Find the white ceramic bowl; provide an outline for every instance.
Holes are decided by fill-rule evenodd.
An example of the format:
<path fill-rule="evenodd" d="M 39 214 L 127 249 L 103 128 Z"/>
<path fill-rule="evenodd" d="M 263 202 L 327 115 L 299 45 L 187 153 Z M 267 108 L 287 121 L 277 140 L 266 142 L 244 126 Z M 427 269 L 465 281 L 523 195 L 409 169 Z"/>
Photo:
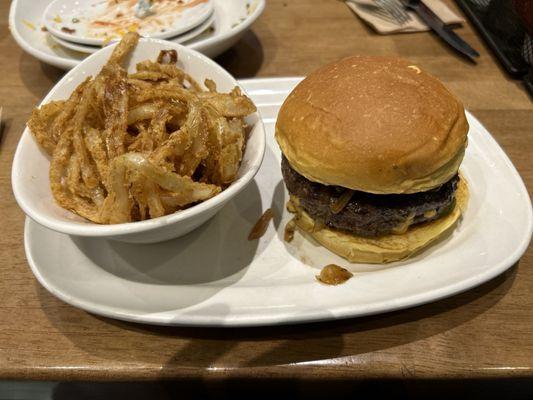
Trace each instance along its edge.
<path fill-rule="evenodd" d="M 162 217 L 139 222 L 111 225 L 99 225 L 83 219 L 57 205 L 50 190 L 49 171 L 50 158 L 38 145 L 28 128 L 24 130 L 15 154 L 12 170 L 12 182 L 14 194 L 19 205 L 27 215 L 38 223 L 53 230 L 72 235 L 90 237 L 102 237 L 131 243 L 154 243 L 178 237 L 190 232 L 212 217 L 232 198 L 251 182 L 261 165 L 265 148 L 265 133 L 262 121 L 257 112 L 247 117 L 247 123 L 251 129 L 245 152 L 236 180 L 224 191 L 212 198 L 190 208 Z M 201 83 L 206 78 L 214 79 L 220 92 L 230 91 L 238 83 L 231 75 L 216 63 L 200 53 L 175 43 L 154 39 L 142 38 L 129 59 L 129 70 L 134 70 L 136 63 L 148 59 L 155 60 L 161 49 L 177 49 L 180 66 Z M 67 98 L 72 92 L 87 76 L 96 75 L 108 59 L 115 45 L 105 48 L 89 57 L 63 77 L 43 100 L 42 104 Z"/>

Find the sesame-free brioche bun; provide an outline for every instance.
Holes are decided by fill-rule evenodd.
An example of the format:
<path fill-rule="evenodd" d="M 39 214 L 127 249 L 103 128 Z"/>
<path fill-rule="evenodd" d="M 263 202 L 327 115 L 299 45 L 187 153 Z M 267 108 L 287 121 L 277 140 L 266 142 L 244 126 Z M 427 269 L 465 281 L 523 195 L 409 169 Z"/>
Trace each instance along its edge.
<path fill-rule="evenodd" d="M 467 141 L 468 125 L 462 103 L 436 79 L 408 61 L 396 58 L 355 56 L 325 66 L 312 73 L 295 88 L 281 107 L 276 124 L 276 138 L 284 155 L 295 170 L 311 181 L 379 194 L 410 193 L 430 190 L 443 184 L 456 174 L 463 157 Z"/>
<path fill-rule="evenodd" d="M 298 205 L 298 199 L 292 197 L 292 203 L 296 212 L 295 220 L 296 226 L 302 230 L 305 235 L 309 235 L 326 248 L 353 263 L 368 263 L 379 264 L 392 262 L 406 258 L 428 246 L 438 239 L 448 234 L 460 218 L 467 206 L 468 200 L 468 189 L 466 181 L 462 178 L 459 182 L 456 193 L 456 200 L 453 210 L 446 215 L 433 221 L 410 227 L 404 234 L 391 234 L 374 238 L 363 237 L 323 227 L 316 225 L 314 220 Z"/>

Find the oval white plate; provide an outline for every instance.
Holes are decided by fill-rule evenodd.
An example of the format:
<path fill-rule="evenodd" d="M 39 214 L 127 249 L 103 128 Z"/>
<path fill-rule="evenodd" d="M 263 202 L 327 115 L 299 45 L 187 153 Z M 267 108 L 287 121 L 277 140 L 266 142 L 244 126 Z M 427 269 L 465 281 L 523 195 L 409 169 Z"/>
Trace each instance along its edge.
<path fill-rule="evenodd" d="M 181 35 L 171 39 L 170 41 L 174 43 L 182 44 L 187 41 L 192 39 L 201 34 L 213 25 L 215 18 L 214 13 L 204 22 L 196 28 L 184 33 Z M 56 42 L 65 48 L 88 54 L 92 54 L 96 52 L 103 47 L 85 45 L 68 41 L 52 35 L 48 36 Z"/>
<path fill-rule="evenodd" d="M 52 40 L 50 34 L 41 30 L 42 25 L 42 16 L 46 7 L 50 4 L 52 0 L 13 0 L 10 7 L 9 24 L 10 30 L 17 43 L 28 53 L 45 63 L 64 69 L 71 69 L 80 63 L 88 54 L 75 51 L 64 48 Z M 213 25 L 214 32 L 204 33 L 187 42 L 187 46 L 202 53 L 207 56 L 213 58 L 230 48 L 238 41 L 263 12 L 265 5 L 265 0 L 214 0 L 214 9 L 215 21 Z"/>
<path fill-rule="evenodd" d="M 43 23 L 50 33 L 60 38 L 68 41 L 86 45 L 101 46 L 110 41 L 103 36 L 104 31 L 109 35 L 112 31 L 97 30 L 90 27 L 90 23 L 96 19 L 104 19 L 111 22 L 117 13 L 135 16 L 135 6 L 130 6 L 109 10 L 108 6 L 111 0 L 87 0 L 83 1 L 61 0 L 55 0 L 50 3 L 44 12 Z M 186 4 L 194 5 L 183 10 L 159 16 L 149 16 L 143 19 L 134 18 L 134 23 L 139 24 L 138 33 L 142 36 L 163 39 L 174 37 L 198 26 L 210 16 L 213 10 L 213 0 L 204 0 L 197 4 L 192 0 L 187 0 Z M 156 17 L 161 20 L 161 25 L 157 24 L 152 20 Z M 72 33 L 66 33 L 62 29 L 72 29 Z M 122 30 L 126 31 L 127 27 L 123 25 Z M 78 19 L 75 24 L 72 19 Z M 116 39 L 121 38 L 116 35 Z"/>
<path fill-rule="evenodd" d="M 512 266 L 526 250 L 531 238 L 533 220 L 530 198 L 519 175 L 505 154 L 488 132 L 471 114 L 467 114 L 470 125 L 469 144 L 461 171 L 469 182 L 471 198 L 463 220 L 451 236 L 410 260 L 389 265 L 385 268 L 360 264 L 350 265 L 326 250 L 307 241 L 297 234 L 291 245 L 283 241 L 284 224 L 292 217 L 285 210 L 286 194 L 280 172 L 280 153 L 273 137 L 275 119 L 280 105 L 299 79 L 288 78 L 240 81 L 258 106 L 267 128 L 267 149 L 262 167 L 252 183 L 213 219 L 195 232 L 176 240 L 160 244 L 139 246 L 96 239 L 80 239 L 52 232 L 31 221 L 26 221 L 25 244 L 27 258 L 36 277 L 49 291 L 66 302 L 93 313 L 113 318 L 153 324 L 218 326 L 246 326 L 297 323 L 360 316 L 396 310 L 429 302 L 464 291 L 491 279 Z M 321 267 L 332 262 L 349 267 L 356 275 L 342 286 L 325 286 L 314 280 Z M 271 206 L 276 217 L 261 241 L 246 241 L 249 231 L 263 211 Z"/>

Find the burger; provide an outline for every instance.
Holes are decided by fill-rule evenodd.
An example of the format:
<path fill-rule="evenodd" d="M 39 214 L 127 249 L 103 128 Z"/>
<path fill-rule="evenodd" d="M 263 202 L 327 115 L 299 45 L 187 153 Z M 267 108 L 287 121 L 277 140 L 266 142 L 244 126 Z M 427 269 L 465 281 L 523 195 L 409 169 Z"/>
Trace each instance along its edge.
<path fill-rule="evenodd" d="M 299 230 L 333 252 L 352 262 L 385 263 L 409 257 L 450 232 L 460 218 L 468 199 L 467 184 L 458 171 L 466 149 L 468 126 L 463 105 L 441 82 L 404 59 L 355 56 L 325 66 L 312 73 L 293 90 L 281 107 L 276 124 L 276 139 L 282 151 L 281 169 L 290 198 L 287 208 L 295 214 L 294 222 Z"/>

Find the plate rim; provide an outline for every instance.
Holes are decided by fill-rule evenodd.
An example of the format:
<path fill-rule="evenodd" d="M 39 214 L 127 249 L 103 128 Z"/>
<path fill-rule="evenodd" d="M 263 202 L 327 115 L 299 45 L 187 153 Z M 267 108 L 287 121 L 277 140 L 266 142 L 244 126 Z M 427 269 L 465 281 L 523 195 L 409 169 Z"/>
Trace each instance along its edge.
<path fill-rule="evenodd" d="M 43 277 L 33 257 L 30 247 L 30 224 L 35 223 L 26 217 L 24 235 L 24 246 L 28 262 L 32 271 L 40 283 L 51 293 L 65 302 L 71 305 L 97 315 L 131 322 L 158 325 L 201 327 L 239 327 L 289 325 L 352 318 L 356 318 L 395 311 L 414 307 L 433 302 L 464 292 L 489 281 L 509 269 L 517 262 L 527 249 L 531 240 L 533 229 L 533 214 L 530 197 L 526 187 L 520 175 L 503 149 L 477 118 L 467 111 L 468 117 L 482 128 L 484 136 L 499 150 L 500 155 L 513 176 L 515 182 L 523 200 L 527 203 L 528 209 L 525 232 L 530 231 L 521 236 L 521 241 L 515 248 L 504 260 L 488 269 L 469 278 L 441 287 L 402 297 L 398 299 L 381 301 L 368 306 L 365 312 L 354 312 L 351 304 L 335 308 L 334 312 L 306 311 L 302 312 L 295 316 L 286 314 L 260 316 L 234 315 L 230 318 L 215 321 L 205 316 L 190 315 L 180 316 L 180 320 L 171 319 L 168 310 L 165 314 L 168 318 L 163 317 L 161 313 L 139 313 L 125 312 L 116 307 L 106 306 L 101 306 L 96 303 L 74 298 L 55 287 Z M 283 77 L 279 78 L 257 78 L 238 80 L 241 85 L 262 83 L 300 81 L 302 77 Z"/>

